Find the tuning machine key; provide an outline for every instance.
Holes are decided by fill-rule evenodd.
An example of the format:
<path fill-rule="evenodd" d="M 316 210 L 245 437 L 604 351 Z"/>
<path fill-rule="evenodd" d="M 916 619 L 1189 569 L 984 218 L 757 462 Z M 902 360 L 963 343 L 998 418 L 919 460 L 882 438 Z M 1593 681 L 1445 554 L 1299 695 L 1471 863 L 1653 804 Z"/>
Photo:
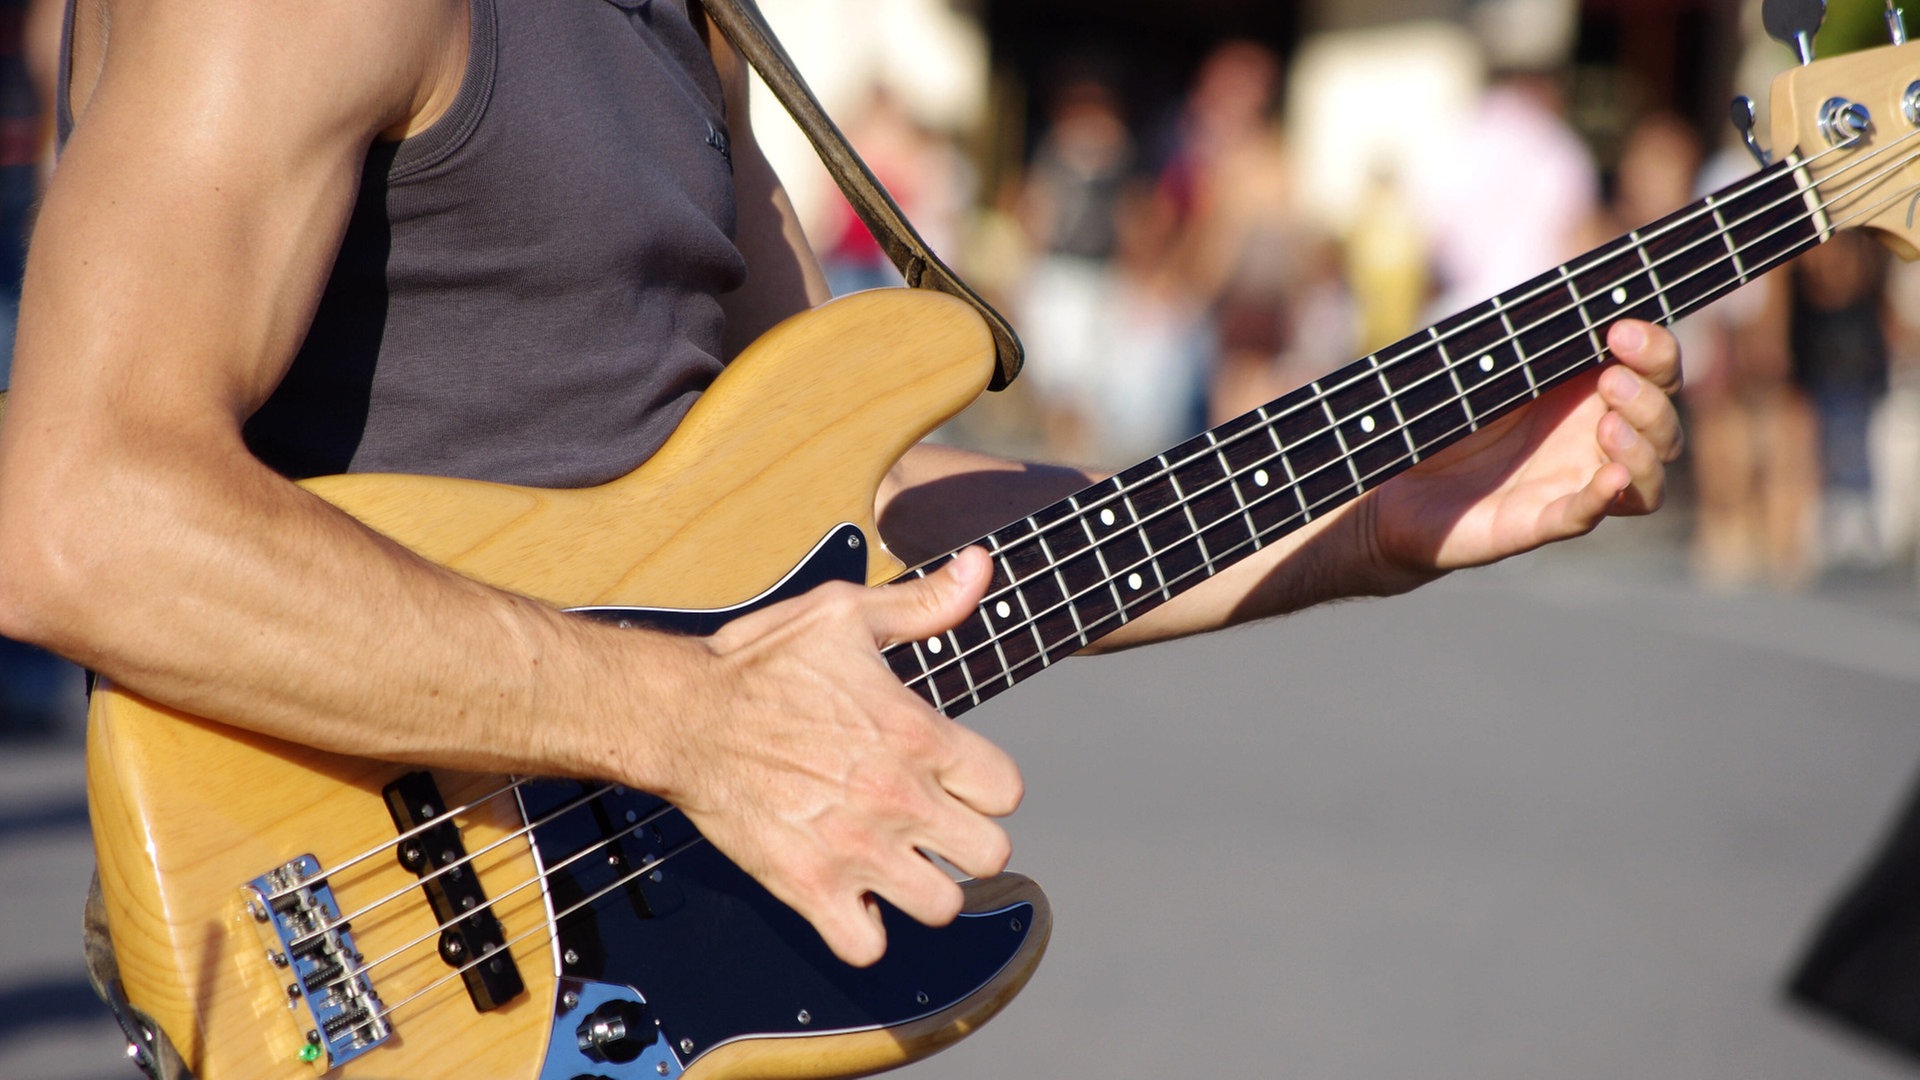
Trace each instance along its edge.
<path fill-rule="evenodd" d="M 1826 10 L 1826 0 L 1763 0 L 1762 20 L 1768 34 L 1796 51 L 1801 64 L 1810 64 L 1813 60 L 1813 39 L 1824 21 Z"/>
<path fill-rule="evenodd" d="M 1896 0 L 1887 0 L 1887 10 L 1885 16 L 1892 44 L 1896 46 L 1905 44 L 1908 39 L 1903 14 L 1896 5 Z"/>
<path fill-rule="evenodd" d="M 1819 128 L 1832 146 L 1841 147 L 1855 142 L 1871 130 L 1871 114 L 1865 106 L 1839 97 L 1828 99 L 1822 106 L 1819 121 Z"/>
<path fill-rule="evenodd" d="M 1730 111 L 1731 121 L 1741 135 L 1744 144 L 1761 168 L 1765 168 L 1772 164 L 1770 154 L 1760 146 L 1754 132 L 1757 121 L 1757 111 L 1754 101 L 1746 95 L 1740 95 L 1733 99 Z"/>

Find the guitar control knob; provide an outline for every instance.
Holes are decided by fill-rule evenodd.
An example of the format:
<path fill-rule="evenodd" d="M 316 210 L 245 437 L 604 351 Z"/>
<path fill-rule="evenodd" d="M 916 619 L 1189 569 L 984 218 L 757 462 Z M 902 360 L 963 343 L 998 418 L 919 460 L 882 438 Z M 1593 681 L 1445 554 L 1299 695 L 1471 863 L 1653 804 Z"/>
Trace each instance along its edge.
<path fill-rule="evenodd" d="M 638 1058 L 655 1040 L 644 1005 L 634 1001 L 616 1000 L 605 1004 L 587 1016 L 576 1032 L 578 1049 L 591 1060 L 615 1064 L 625 1064 Z"/>

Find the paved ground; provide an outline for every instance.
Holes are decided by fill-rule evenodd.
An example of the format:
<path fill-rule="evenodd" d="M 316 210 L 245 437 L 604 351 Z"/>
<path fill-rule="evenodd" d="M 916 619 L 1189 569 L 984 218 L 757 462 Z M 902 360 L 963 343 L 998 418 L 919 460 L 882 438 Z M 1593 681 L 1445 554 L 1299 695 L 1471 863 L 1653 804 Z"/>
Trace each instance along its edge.
<path fill-rule="evenodd" d="M 1067 666 L 974 715 L 1023 761 L 1032 795 L 1015 822 L 1018 866 L 1047 885 L 1059 922 L 1048 963 L 1004 1018 L 907 1077 L 1157 1078 L 1175 1076 L 1517 1080 L 1639 1077 L 1860 1080 L 1920 1074 L 1783 1007 L 1777 986 L 1813 919 L 1870 845 L 1920 766 L 1920 593 L 1885 579 L 1840 583 L 1808 597 L 1709 597 L 1687 589 L 1659 533 L 1620 525 L 1586 549 L 1460 579 L 1398 602 L 1347 605 L 1209 640 Z M 112 1080 L 131 1076 L 77 971 L 73 927 L 87 861 L 78 749 L 0 747 L 0 1080 Z"/>

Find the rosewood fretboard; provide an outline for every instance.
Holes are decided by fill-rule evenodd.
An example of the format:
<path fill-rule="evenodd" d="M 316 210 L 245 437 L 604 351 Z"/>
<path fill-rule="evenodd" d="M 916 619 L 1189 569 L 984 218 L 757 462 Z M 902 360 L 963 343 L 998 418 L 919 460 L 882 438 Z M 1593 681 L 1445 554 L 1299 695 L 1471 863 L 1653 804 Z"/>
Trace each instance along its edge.
<path fill-rule="evenodd" d="M 948 716 L 959 715 L 1312 520 L 1349 502 L 1431 455 L 1607 359 L 1605 329 L 1623 316 L 1669 324 L 1821 242 L 1827 235 L 1792 162 L 1783 162 L 1500 295 L 1064 499 L 978 541 L 993 557 L 992 583 L 982 606 L 950 633 L 888 649 L 888 664 L 911 688 Z M 922 576 L 948 561 L 949 554 L 912 571 Z"/>

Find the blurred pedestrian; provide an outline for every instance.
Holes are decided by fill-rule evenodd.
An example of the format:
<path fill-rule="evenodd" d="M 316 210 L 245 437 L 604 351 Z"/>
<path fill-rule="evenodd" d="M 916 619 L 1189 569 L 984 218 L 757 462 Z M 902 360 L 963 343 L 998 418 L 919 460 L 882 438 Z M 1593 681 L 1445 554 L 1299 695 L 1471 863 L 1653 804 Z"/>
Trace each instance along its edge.
<path fill-rule="evenodd" d="M 1881 319 L 1887 256 L 1885 248 L 1860 232 L 1844 232 L 1797 260 L 1790 272 L 1792 304 L 1791 343 L 1794 373 L 1816 410 L 1822 482 L 1821 539 L 1827 565 L 1870 569 L 1884 560 L 1873 519 L 1873 478 L 1867 434 L 1870 417 L 1888 388 L 1888 346 Z"/>
<path fill-rule="evenodd" d="M 1415 209 L 1392 165 L 1381 161 L 1372 171 L 1356 222 L 1346 235 L 1344 257 L 1355 310 L 1358 353 L 1372 352 L 1404 338 L 1420 327 L 1422 313 L 1430 299 L 1429 249 Z"/>
<path fill-rule="evenodd" d="M 1504 74 L 1488 89 L 1461 137 L 1461 145 L 1471 150 L 1435 163 L 1422 196 L 1424 216 L 1433 245 L 1438 289 L 1436 315 L 1450 314 L 1474 305 L 1582 252 L 1600 203 L 1597 165 L 1565 118 L 1560 76 L 1548 71 L 1516 70 Z"/>
<path fill-rule="evenodd" d="M 1762 581 L 1780 589 L 1804 586 L 1814 571 L 1813 529 L 1818 495 L 1818 473 L 1813 412 L 1792 376 L 1788 342 L 1788 301 L 1784 274 L 1759 278 L 1676 325 L 1688 358 L 1688 382 L 1682 400 L 1689 414 L 1689 453 L 1697 503 L 1689 556 L 1695 580 L 1712 589 L 1737 589 Z M 1717 190 L 1752 168 L 1742 149 L 1718 154 L 1705 168 L 1695 190 Z"/>
<path fill-rule="evenodd" d="M 1095 429 L 1102 364 L 1113 346 L 1107 314 L 1114 287 L 1112 262 L 1118 246 L 1118 202 L 1136 167 L 1136 143 L 1123 117 L 1117 93 L 1105 79 L 1089 71 L 1066 72 L 1049 105 L 1047 126 L 1040 139 L 1022 189 L 1020 215 L 1035 248 L 1022 303 L 1020 323 L 1032 361 L 1026 375 L 1042 401 L 1047 454 L 1064 460 L 1085 461 L 1095 455 L 1099 437 Z"/>
<path fill-rule="evenodd" d="M 1875 410 L 1869 428 L 1870 462 L 1874 479 L 1874 521 L 1882 553 L 1888 559 L 1915 563 L 1920 550 L 1920 263 L 1894 262 L 1889 271 L 1884 318 L 1889 345 L 1888 392 Z"/>

